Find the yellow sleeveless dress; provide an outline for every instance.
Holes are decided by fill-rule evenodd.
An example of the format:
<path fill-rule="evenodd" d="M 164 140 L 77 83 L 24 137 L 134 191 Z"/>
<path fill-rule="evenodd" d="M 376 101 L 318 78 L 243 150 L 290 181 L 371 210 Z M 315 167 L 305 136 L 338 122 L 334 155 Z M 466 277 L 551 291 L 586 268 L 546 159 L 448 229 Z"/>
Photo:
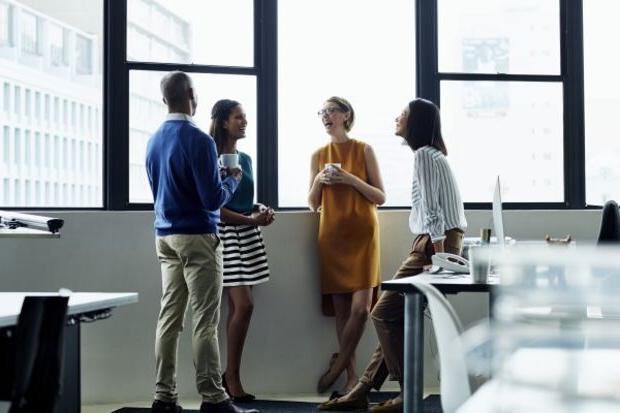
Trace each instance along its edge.
<path fill-rule="evenodd" d="M 377 206 L 349 185 L 323 185 L 318 239 L 320 260 L 320 272 L 323 314 L 332 316 L 334 312 L 331 294 L 342 293 L 350 293 L 361 290 L 373 288 L 373 305 L 376 301 L 377 289 L 381 281 L 379 274 L 380 240 Z M 366 144 L 353 139 L 343 143 L 330 143 L 319 150 L 319 169 L 323 169 L 326 163 L 340 163 L 343 170 L 355 175 L 367 183 L 368 181 L 364 151 Z"/>

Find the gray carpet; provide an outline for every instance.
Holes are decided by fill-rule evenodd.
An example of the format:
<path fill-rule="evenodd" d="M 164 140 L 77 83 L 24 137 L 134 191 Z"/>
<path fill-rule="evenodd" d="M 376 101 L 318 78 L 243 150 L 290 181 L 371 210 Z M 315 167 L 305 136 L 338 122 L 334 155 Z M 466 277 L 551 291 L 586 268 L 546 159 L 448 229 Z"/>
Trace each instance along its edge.
<path fill-rule="evenodd" d="M 316 403 L 280 401 L 257 400 L 251 403 L 243 404 L 243 407 L 259 409 L 263 413 L 314 413 L 318 412 Z M 434 395 L 427 397 L 424 401 L 424 413 L 442 413 L 439 396 Z M 377 403 L 395 397 L 396 393 L 377 392 L 373 392 L 370 397 L 371 403 Z M 150 408 L 122 408 L 111 413 L 150 413 Z M 198 413 L 198 410 L 184 410 L 184 413 Z"/>

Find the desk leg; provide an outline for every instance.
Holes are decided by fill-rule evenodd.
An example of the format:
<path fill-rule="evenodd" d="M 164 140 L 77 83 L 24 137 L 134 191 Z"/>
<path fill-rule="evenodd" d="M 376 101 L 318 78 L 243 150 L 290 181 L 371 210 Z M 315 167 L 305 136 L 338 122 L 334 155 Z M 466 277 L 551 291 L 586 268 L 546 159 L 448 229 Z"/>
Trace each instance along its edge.
<path fill-rule="evenodd" d="M 80 413 L 81 409 L 81 395 L 80 390 L 81 386 L 80 367 L 80 322 L 65 327 L 64 350 L 64 367 L 62 383 L 62 393 L 56 404 L 56 413 Z"/>
<path fill-rule="evenodd" d="M 404 381 L 403 386 L 404 412 L 409 413 L 423 413 L 423 388 L 424 336 L 423 295 L 418 292 L 405 294 L 405 321 L 404 362 Z"/>

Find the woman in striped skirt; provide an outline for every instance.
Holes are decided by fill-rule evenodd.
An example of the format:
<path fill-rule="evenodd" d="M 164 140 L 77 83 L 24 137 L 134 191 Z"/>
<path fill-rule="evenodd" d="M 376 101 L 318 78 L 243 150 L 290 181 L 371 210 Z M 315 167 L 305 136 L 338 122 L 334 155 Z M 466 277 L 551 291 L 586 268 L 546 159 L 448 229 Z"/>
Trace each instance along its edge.
<path fill-rule="evenodd" d="M 219 225 L 219 233 L 224 247 L 223 256 L 224 264 L 223 275 L 223 284 L 228 290 L 229 310 L 227 322 L 227 367 L 222 377 L 224 386 L 234 402 L 245 402 L 254 400 L 254 396 L 245 392 L 241 383 L 240 372 L 241 357 L 253 310 L 252 286 L 266 282 L 269 278 L 269 269 L 261 232 L 259 227 L 270 225 L 274 220 L 274 213 L 272 209 L 260 204 L 254 205 L 254 185 L 251 158 L 246 154 L 237 150 L 237 141 L 245 137 L 247 122 L 245 113 L 239 102 L 225 99 L 217 102 L 212 109 L 210 134 L 215 140 L 219 154 L 238 154 L 243 176 L 233 197 L 221 210 L 221 221 Z"/>

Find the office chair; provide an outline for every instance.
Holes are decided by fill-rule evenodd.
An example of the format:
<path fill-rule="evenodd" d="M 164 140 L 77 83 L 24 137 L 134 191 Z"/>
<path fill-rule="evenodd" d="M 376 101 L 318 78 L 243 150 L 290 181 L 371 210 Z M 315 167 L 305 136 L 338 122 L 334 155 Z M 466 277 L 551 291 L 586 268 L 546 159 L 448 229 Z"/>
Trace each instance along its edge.
<path fill-rule="evenodd" d="M 611 200 L 606 202 L 603 208 L 600 231 L 599 230 L 598 244 L 609 244 L 620 243 L 620 211 L 618 205 L 615 201 Z"/>
<path fill-rule="evenodd" d="M 9 413 L 54 413 L 56 402 L 61 391 L 61 386 L 63 363 L 64 328 L 66 323 L 68 297 L 48 296 L 28 296 L 24 300 L 15 331 L 10 343 L 9 353 L 13 355 L 9 360 L 6 370 L 2 373 L 4 382 L 9 388 L 2 392 L 2 397 L 11 401 Z"/>
<path fill-rule="evenodd" d="M 431 315 L 438 349 L 440 368 L 440 388 L 442 409 L 444 413 L 453 413 L 473 394 L 465 358 L 465 351 L 460 337 L 463 331 L 461 323 L 453 308 L 445 297 L 434 287 L 413 277 L 412 283 L 426 298 Z"/>

